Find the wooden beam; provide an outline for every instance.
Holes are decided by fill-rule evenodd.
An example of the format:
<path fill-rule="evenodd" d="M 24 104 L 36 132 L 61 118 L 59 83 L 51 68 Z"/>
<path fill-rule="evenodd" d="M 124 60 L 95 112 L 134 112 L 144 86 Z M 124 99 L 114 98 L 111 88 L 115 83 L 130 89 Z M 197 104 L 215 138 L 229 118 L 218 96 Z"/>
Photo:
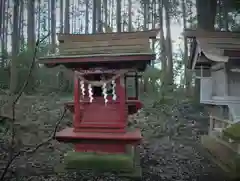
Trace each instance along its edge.
<path fill-rule="evenodd" d="M 228 32 L 224 31 L 226 32 L 220 31 L 206 31 L 199 29 L 195 30 L 189 29 L 185 29 L 183 33 L 183 37 L 184 36 L 188 38 L 194 38 L 198 37 L 205 38 L 240 38 L 240 32 Z"/>
<path fill-rule="evenodd" d="M 225 67 L 225 63 L 220 62 L 222 63 L 217 62 L 216 64 L 212 65 L 211 70 L 216 71 L 222 69 L 226 68 Z"/>
<path fill-rule="evenodd" d="M 224 50 L 224 56 L 226 56 L 238 58 L 240 57 L 240 50 Z"/>
<path fill-rule="evenodd" d="M 201 37 L 203 38 L 198 38 L 198 40 L 200 40 L 204 42 L 206 42 L 210 44 L 229 44 L 240 45 L 240 43 L 239 38 L 226 38 L 218 37 L 220 38 L 205 37 Z"/>
<path fill-rule="evenodd" d="M 240 39 L 236 38 L 197 38 L 202 49 L 203 48 L 205 50 L 216 49 L 215 51 L 219 52 L 222 49 L 231 49 L 240 50 Z"/>
<path fill-rule="evenodd" d="M 130 53 L 128 54 L 114 54 L 116 55 L 111 54 L 107 54 L 85 55 L 81 56 L 77 55 L 69 56 L 71 55 L 65 56 L 56 56 L 44 57 L 38 58 L 38 63 L 43 64 L 48 64 L 48 63 L 52 64 L 71 63 L 79 63 L 102 62 L 110 62 L 129 61 L 135 61 L 139 60 L 140 61 L 147 60 L 151 60 L 155 59 L 155 54 L 143 53 L 138 53 L 132 54 L 134 53 Z"/>
<path fill-rule="evenodd" d="M 134 45 L 128 45 L 122 46 L 124 45 L 120 46 L 122 45 L 116 46 L 106 46 L 90 47 L 80 47 L 82 48 L 77 47 L 73 48 L 61 48 L 61 50 L 65 52 L 78 51 L 82 52 L 87 51 L 91 51 L 93 52 L 101 50 L 103 51 L 106 50 L 106 51 L 109 50 L 116 50 L 129 49 L 133 49 L 131 50 L 142 48 L 146 49 L 150 49 L 150 48 L 149 44 L 144 44 L 140 45 L 136 44 Z M 60 52 L 61 54 L 61 51 Z"/>
<path fill-rule="evenodd" d="M 58 38 L 59 42 L 72 41 L 77 42 L 84 42 L 105 40 L 105 41 L 110 39 L 111 40 L 116 40 L 126 38 L 126 39 L 137 38 L 143 38 L 156 39 L 157 34 L 159 31 L 159 29 L 154 29 L 156 30 L 141 31 L 131 32 L 127 32 L 115 33 L 117 32 L 111 33 L 106 33 L 88 34 L 58 34 Z"/>
<path fill-rule="evenodd" d="M 195 68 L 195 66 L 199 57 L 198 58 L 199 50 L 199 44 L 196 44 L 196 46 L 192 56 L 191 63 L 192 61 L 191 65 L 191 69 L 194 70 Z"/>
<path fill-rule="evenodd" d="M 60 49 L 74 49 L 91 48 L 106 47 L 123 46 L 132 46 L 147 45 L 150 47 L 149 39 L 143 38 L 139 39 L 132 39 L 114 40 L 104 41 L 86 42 L 70 42 L 60 43 L 59 46 Z"/>
<path fill-rule="evenodd" d="M 134 54 L 139 52 L 148 53 L 153 53 L 151 49 L 150 48 L 134 47 L 134 49 L 131 49 L 131 47 L 124 47 L 121 49 L 97 49 L 99 50 L 88 48 L 90 49 L 74 50 L 62 51 L 61 50 L 60 55 L 79 55 L 79 56 L 83 55 L 87 55 L 104 54 L 118 54 L 122 53 L 123 54 L 130 53 Z"/>

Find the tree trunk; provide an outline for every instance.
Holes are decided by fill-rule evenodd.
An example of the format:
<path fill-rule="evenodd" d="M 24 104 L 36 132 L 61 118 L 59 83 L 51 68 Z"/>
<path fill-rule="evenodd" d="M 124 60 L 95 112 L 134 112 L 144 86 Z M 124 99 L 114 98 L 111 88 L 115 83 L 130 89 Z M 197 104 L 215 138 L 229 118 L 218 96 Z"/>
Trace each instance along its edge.
<path fill-rule="evenodd" d="M 214 30 L 215 20 L 217 5 L 217 1 L 215 0 L 210 0 L 206 1 L 200 0 L 196 0 L 197 12 L 197 17 L 198 25 L 197 23 L 198 28 L 206 31 L 212 31 Z M 198 102 L 200 101 L 200 81 L 199 79 L 195 79 L 195 101 Z"/>
<path fill-rule="evenodd" d="M 2 35 L 4 27 L 3 26 L 4 19 L 5 13 L 5 3 L 6 5 L 5 0 L 1 0 L 0 3 L 0 35 Z"/>
<path fill-rule="evenodd" d="M 86 8 L 85 13 L 85 34 L 88 34 L 89 32 L 89 27 L 88 29 L 89 25 L 89 0 L 85 0 L 85 4 Z"/>
<path fill-rule="evenodd" d="M 71 22 L 69 23 L 73 26 L 70 26 L 71 28 L 70 32 L 71 31 L 73 33 L 75 33 L 74 24 L 74 18 L 73 14 L 74 10 L 74 6 L 72 6 L 70 13 L 71 11 L 71 17 L 70 15 L 71 19 L 70 17 Z"/>
<path fill-rule="evenodd" d="M 104 21 L 107 25 L 108 23 L 108 0 L 103 0 L 103 4 L 104 14 Z"/>
<path fill-rule="evenodd" d="M 47 1 L 48 4 L 47 8 L 48 6 L 47 14 L 48 12 L 47 21 L 48 32 L 51 28 L 51 1 L 49 1 L 51 0 Z M 50 45 L 51 40 L 51 36 L 48 36 L 48 42 Z"/>
<path fill-rule="evenodd" d="M 152 11 L 151 16 L 152 14 L 151 22 L 152 20 L 151 24 L 152 22 L 152 29 L 155 29 L 156 23 L 155 21 L 156 17 L 155 19 L 156 15 L 156 0 L 152 0 Z M 155 39 L 152 39 L 152 50 L 155 51 Z M 154 67 L 155 63 L 153 59 L 152 62 L 152 67 Z"/>
<path fill-rule="evenodd" d="M 64 33 L 69 34 L 70 32 L 70 0 L 66 0 L 65 2 L 65 6 L 64 21 Z M 64 91 L 68 90 L 69 86 L 69 81 L 64 77 L 68 77 L 65 74 L 65 72 L 60 72 L 59 75 L 64 75 L 62 76 L 63 77 L 59 76 L 60 81 L 64 82 L 63 83 L 62 87 L 62 91 Z"/>
<path fill-rule="evenodd" d="M 185 66 L 184 69 L 184 75 L 186 95 L 190 95 L 191 87 L 191 76 L 190 72 L 187 67 L 188 61 L 188 46 L 187 37 L 184 37 L 184 56 L 183 58 Z M 186 1 L 184 0 L 181 1 L 182 5 L 183 21 L 183 29 L 186 29 L 187 27 L 187 23 L 186 6 Z"/>
<path fill-rule="evenodd" d="M 1 67 L 3 68 L 5 67 L 5 63 L 6 53 L 7 53 L 5 49 L 5 43 L 4 39 L 5 40 L 6 33 L 5 29 L 6 31 L 5 14 L 6 4 L 6 0 L 2 0 L 0 4 L 0 33 L 1 37 L 0 41 L 1 47 L 1 58 L 0 56 L 1 63 Z"/>
<path fill-rule="evenodd" d="M 115 20 L 114 16 L 115 8 L 114 10 L 115 4 L 115 0 L 111 0 L 111 10 L 110 14 L 111 14 L 110 26 L 111 28 L 115 25 L 114 18 Z"/>
<path fill-rule="evenodd" d="M 63 4 L 64 6 L 63 0 L 60 0 L 60 33 L 63 33 L 64 31 L 64 18 L 63 13 L 64 15 L 63 8 Z"/>
<path fill-rule="evenodd" d="M 163 73 L 164 77 L 163 75 L 164 78 L 167 72 L 167 61 L 166 52 L 165 41 L 166 41 L 164 36 L 163 21 L 163 5 L 162 0 L 159 0 L 159 20 L 160 36 L 160 48 L 161 64 L 161 69 Z M 165 80 L 161 80 L 163 84 L 164 81 Z M 162 79 L 164 79 L 163 77 Z"/>
<path fill-rule="evenodd" d="M 4 34 L 3 33 L 3 27 L 4 29 L 3 25 L 5 13 L 5 0 L 1 0 L 0 3 L 0 35 Z"/>
<path fill-rule="evenodd" d="M 101 0 L 97 0 L 96 9 L 96 16 L 97 30 L 98 33 L 103 31 L 102 25 L 101 14 Z"/>
<path fill-rule="evenodd" d="M 132 0 L 128 0 L 128 31 L 131 32 L 132 30 Z"/>
<path fill-rule="evenodd" d="M 144 8 L 143 6 L 144 10 L 144 12 L 143 17 L 144 15 L 143 29 L 146 30 L 148 29 L 148 2 L 145 0 L 143 1 L 144 5 L 143 3 Z"/>
<path fill-rule="evenodd" d="M 217 1 L 215 0 L 210 0 L 206 1 L 200 0 L 196 0 L 197 12 L 198 28 L 209 31 L 213 31 L 214 30 L 215 20 L 217 5 Z"/>
<path fill-rule="evenodd" d="M 10 92 L 13 94 L 17 92 L 17 78 L 18 80 L 17 71 L 17 64 L 16 66 L 17 57 L 19 49 L 19 45 L 18 47 L 19 42 L 17 41 L 19 37 L 18 36 L 19 26 L 18 28 L 19 22 L 18 24 L 19 18 L 19 5 L 20 5 L 18 0 L 16 0 L 14 1 L 13 14 L 13 25 L 12 42 L 12 55 L 11 70 L 10 87 Z"/>
<path fill-rule="evenodd" d="M 174 88 L 172 87 L 174 83 L 173 66 L 172 49 L 172 42 L 171 33 L 171 29 L 170 24 L 171 26 L 170 14 L 169 10 L 170 8 L 169 4 L 170 5 L 168 0 L 166 1 L 162 1 L 164 2 L 165 12 L 166 32 L 166 43 L 167 61 L 167 82 L 171 91 Z"/>
<path fill-rule="evenodd" d="M 143 23 L 143 29 L 144 31 L 148 29 L 148 4 L 149 2 L 145 0 L 143 2 L 143 14 L 144 18 Z M 145 94 L 148 90 L 147 89 L 148 85 L 148 81 L 146 77 L 143 81 L 143 91 Z"/>
<path fill-rule="evenodd" d="M 23 15 L 24 11 L 23 13 L 24 9 L 24 3 L 22 2 L 20 2 L 20 10 L 19 14 L 20 12 L 19 17 L 19 26 L 18 24 L 19 30 L 18 34 L 19 40 L 19 45 L 20 49 L 23 49 L 24 47 L 24 36 L 23 32 L 24 26 L 23 19 L 24 19 Z"/>
<path fill-rule="evenodd" d="M 225 30 L 228 31 L 229 31 L 229 16 L 228 18 L 229 10 L 229 1 L 227 0 L 223 0 L 223 14 L 224 24 L 223 22 Z"/>
<path fill-rule="evenodd" d="M 64 33 L 70 33 L 70 21 L 69 18 L 70 20 L 69 16 L 70 12 L 69 13 L 70 9 L 69 11 L 70 5 L 70 4 L 69 0 L 66 0 L 65 3 L 65 13 L 64 28 Z"/>
<path fill-rule="evenodd" d="M 40 37 L 42 28 L 41 27 L 41 0 L 38 0 L 38 27 L 37 25 L 38 29 L 38 37 Z"/>
<path fill-rule="evenodd" d="M 5 31 L 4 29 L 5 35 L 4 40 L 4 44 L 5 50 L 7 48 L 8 36 L 7 37 L 8 33 L 7 34 L 8 30 L 9 18 L 7 17 L 5 17 Z M 10 0 L 7 0 L 7 5 L 6 14 L 10 13 L 9 12 L 10 6 Z"/>
<path fill-rule="evenodd" d="M 60 0 L 60 15 L 59 13 L 60 21 L 60 33 L 64 33 L 64 4 L 63 0 Z M 61 90 L 63 82 L 64 82 L 64 74 L 62 70 L 60 68 L 58 75 L 58 88 Z"/>
<path fill-rule="evenodd" d="M 34 4 L 35 4 L 34 0 L 28 0 L 28 25 L 27 30 L 28 38 L 27 42 L 28 46 L 28 49 L 32 51 L 33 54 L 33 50 L 35 45 L 35 8 Z"/>
<path fill-rule="evenodd" d="M 117 28 L 117 32 L 121 32 L 121 1 L 119 0 L 117 1 L 116 10 L 116 20 Z"/>
<path fill-rule="evenodd" d="M 97 18 L 96 20 L 97 16 L 96 18 L 97 14 L 97 0 L 93 0 L 93 8 L 92 23 L 92 33 L 96 33 L 96 27 L 97 21 L 96 23 Z"/>
<path fill-rule="evenodd" d="M 56 37 L 56 17 L 55 12 L 56 14 L 55 8 L 56 10 L 55 1 L 56 0 L 51 0 L 51 46 L 52 44 L 51 48 L 51 50 L 52 48 L 51 53 L 55 53 Z"/>
<path fill-rule="evenodd" d="M 28 17 L 27 22 L 28 20 L 27 31 L 27 37 L 28 35 L 27 43 L 29 58 L 29 64 L 31 60 L 32 62 L 32 58 L 34 55 L 35 41 L 35 0 L 28 0 Z M 29 91 L 33 91 L 35 87 L 35 76 L 36 64 L 34 64 L 31 77 L 29 79 L 29 83 L 27 89 Z"/>

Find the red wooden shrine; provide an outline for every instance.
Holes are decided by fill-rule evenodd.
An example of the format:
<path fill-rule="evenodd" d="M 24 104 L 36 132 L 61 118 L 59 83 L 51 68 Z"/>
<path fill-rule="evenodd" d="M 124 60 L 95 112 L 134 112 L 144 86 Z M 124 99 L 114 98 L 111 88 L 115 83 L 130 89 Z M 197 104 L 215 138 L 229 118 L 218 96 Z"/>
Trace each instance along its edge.
<path fill-rule="evenodd" d="M 128 115 L 135 113 L 142 108 L 142 104 L 138 99 L 138 71 L 144 71 L 149 62 L 155 59 L 155 55 L 150 48 L 149 39 L 156 37 L 156 30 L 151 31 L 127 33 L 112 33 L 88 35 L 66 35 L 62 34 L 58 36 L 60 44 L 59 47 L 60 54 L 59 55 L 40 58 L 40 63 L 44 64 L 48 67 L 53 67 L 59 65 L 63 65 L 74 72 L 73 76 L 74 80 L 74 98 L 73 102 L 68 102 L 64 104 L 73 114 L 73 127 L 64 129 L 56 134 L 56 139 L 59 141 L 75 143 L 75 152 L 102 152 L 114 154 L 115 153 L 126 153 L 126 145 L 135 145 L 139 144 L 142 138 L 141 133 L 139 129 L 129 130 L 127 126 Z M 135 97 L 128 97 L 125 86 L 128 77 L 135 77 L 135 81 L 136 93 Z M 69 48 L 78 47 L 78 53 L 73 55 L 65 52 Z M 143 43 L 141 47 L 137 44 L 139 42 Z M 93 47 L 96 43 L 99 47 Z"/>

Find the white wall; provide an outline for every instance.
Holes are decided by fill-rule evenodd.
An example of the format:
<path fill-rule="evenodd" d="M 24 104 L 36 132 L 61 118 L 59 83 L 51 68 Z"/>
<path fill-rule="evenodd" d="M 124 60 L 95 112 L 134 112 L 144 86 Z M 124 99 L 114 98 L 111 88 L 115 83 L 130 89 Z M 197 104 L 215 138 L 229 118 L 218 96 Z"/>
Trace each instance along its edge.
<path fill-rule="evenodd" d="M 204 77 L 199 80 L 201 81 L 200 84 L 201 82 L 200 87 L 200 102 L 203 103 L 207 102 L 212 100 L 212 78 L 210 77 Z"/>
<path fill-rule="evenodd" d="M 229 96 L 233 96 L 240 97 L 240 73 L 238 72 L 233 72 L 229 71 L 228 74 L 228 85 L 229 83 L 228 88 Z"/>
<path fill-rule="evenodd" d="M 212 86 L 213 96 L 219 96 L 221 97 L 226 95 L 226 78 L 225 69 L 219 69 L 221 70 L 214 71 L 213 70 L 211 74 L 212 76 Z"/>

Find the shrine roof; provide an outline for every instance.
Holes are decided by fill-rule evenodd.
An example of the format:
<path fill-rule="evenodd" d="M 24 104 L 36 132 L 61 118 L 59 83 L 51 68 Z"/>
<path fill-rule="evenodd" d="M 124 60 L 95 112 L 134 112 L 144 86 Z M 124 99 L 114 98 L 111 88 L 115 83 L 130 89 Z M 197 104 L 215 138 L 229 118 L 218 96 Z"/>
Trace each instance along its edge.
<path fill-rule="evenodd" d="M 156 39 L 157 34 L 159 31 L 159 29 L 155 29 L 151 30 L 142 31 L 128 32 L 115 32 L 105 33 L 87 34 L 67 34 L 61 33 L 57 34 L 58 36 L 58 41 L 61 42 L 67 41 L 82 42 L 100 41 L 105 40 L 103 41 L 110 40 L 116 40 L 124 38 L 128 38 L 129 39 L 133 38 L 133 39 L 137 38 L 141 38 Z"/>
<path fill-rule="evenodd" d="M 44 57 L 40 57 L 38 62 L 41 64 L 44 64 L 49 67 L 53 67 L 61 64 L 69 68 L 82 67 L 86 68 L 91 67 L 98 64 L 107 64 L 113 66 L 118 66 L 125 67 L 127 62 L 132 62 L 132 64 L 146 64 L 155 59 L 155 54 L 150 47 L 150 39 L 155 39 L 159 30 L 152 30 L 148 31 L 134 32 L 110 33 L 103 33 L 83 35 L 69 34 L 59 34 L 58 36 L 59 44 L 56 48 L 57 54 L 53 55 L 49 55 Z"/>
<path fill-rule="evenodd" d="M 184 36 L 185 36 L 192 39 L 191 48 L 191 54 L 188 63 L 188 68 L 192 69 L 196 69 L 200 67 L 198 66 L 208 67 L 214 62 L 228 62 L 229 59 L 234 58 L 240 57 L 240 33 L 236 32 L 224 32 L 216 31 L 208 32 L 201 30 L 187 30 L 184 32 Z M 202 57 L 201 59 L 198 57 Z"/>
<path fill-rule="evenodd" d="M 62 65 L 70 69 L 81 68 L 86 69 L 98 67 L 115 68 L 113 69 L 120 68 L 132 68 L 146 66 L 150 63 L 150 61 L 155 59 L 155 54 L 153 53 L 122 53 L 117 54 L 105 54 L 83 55 L 54 55 L 42 58 L 39 58 L 38 62 L 50 68 L 55 66 Z"/>

